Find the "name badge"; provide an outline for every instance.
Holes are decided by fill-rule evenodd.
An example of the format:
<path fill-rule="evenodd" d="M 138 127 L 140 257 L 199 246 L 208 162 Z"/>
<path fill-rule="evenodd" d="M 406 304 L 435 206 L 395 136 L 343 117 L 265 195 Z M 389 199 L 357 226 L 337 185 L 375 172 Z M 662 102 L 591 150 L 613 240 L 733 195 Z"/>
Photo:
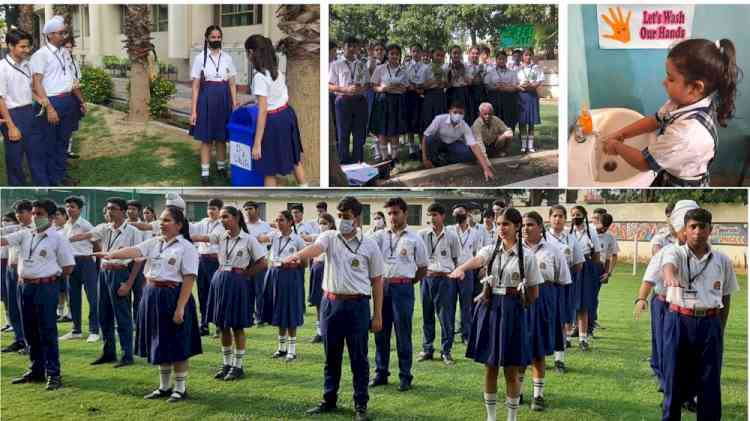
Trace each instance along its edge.
<path fill-rule="evenodd" d="M 682 299 L 685 307 L 691 308 L 695 307 L 698 300 L 697 295 L 697 290 L 693 289 L 685 288 L 683 291 L 683 295 Z"/>
<path fill-rule="evenodd" d="M 280 260 L 274 260 L 272 263 L 272 267 L 281 267 L 282 265 L 282 261 Z"/>
<path fill-rule="evenodd" d="M 150 266 L 151 272 L 155 273 L 159 273 L 160 272 L 162 267 L 163 261 L 160 257 L 156 257 L 158 258 L 153 258 L 150 263 Z"/>
<path fill-rule="evenodd" d="M 24 259 L 24 263 L 26 266 L 30 266 L 35 264 L 35 259 L 31 258 L 26 258 L 28 259 Z"/>
<path fill-rule="evenodd" d="M 231 263 L 232 262 L 226 262 L 222 264 L 222 269 L 227 271 L 231 271 L 233 267 Z"/>

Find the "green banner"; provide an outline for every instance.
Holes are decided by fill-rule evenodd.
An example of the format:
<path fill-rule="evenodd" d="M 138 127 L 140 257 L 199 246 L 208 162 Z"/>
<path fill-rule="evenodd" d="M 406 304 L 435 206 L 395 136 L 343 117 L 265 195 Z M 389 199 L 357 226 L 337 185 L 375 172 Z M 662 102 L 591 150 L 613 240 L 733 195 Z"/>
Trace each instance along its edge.
<path fill-rule="evenodd" d="M 534 25 L 509 25 L 503 27 L 498 30 L 500 39 L 500 44 L 501 48 L 518 48 L 533 47 L 535 38 L 534 33 Z"/>

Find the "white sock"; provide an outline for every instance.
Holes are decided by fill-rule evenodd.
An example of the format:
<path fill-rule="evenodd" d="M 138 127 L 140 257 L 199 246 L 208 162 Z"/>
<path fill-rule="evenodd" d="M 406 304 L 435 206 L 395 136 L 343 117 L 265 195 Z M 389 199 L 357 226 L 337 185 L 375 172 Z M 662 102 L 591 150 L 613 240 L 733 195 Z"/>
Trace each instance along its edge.
<path fill-rule="evenodd" d="M 160 382 L 159 389 L 167 391 L 171 386 L 171 382 L 172 366 L 168 364 L 166 365 L 160 365 Z"/>
<path fill-rule="evenodd" d="M 64 314 L 64 304 L 59 304 L 57 307 L 57 315 L 59 316 L 63 316 Z"/>
<path fill-rule="evenodd" d="M 226 162 L 224 161 L 217 161 L 217 169 L 221 169 L 220 170 L 225 168 Z"/>
<path fill-rule="evenodd" d="M 487 415 L 487 421 L 496 421 L 497 419 L 496 415 L 497 393 L 488 393 L 484 392 L 484 401 L 486 409 Z"/>
<path fill-rule="evenodd" d="M 388 159 L 389 154 L 388 149 L 388 145 L 378 144 L 379 151 L 380 157 L 383 161 L 384 160 Z"/>
<path fill-rule="evenodd" d="M 321 336 L 320 321 L 318 320 L 316 320 L 315 325 L 317 335 Z"/>
<path fill-rule="evenodd" d="M 230 346 L 227 347 L 223 346 L 222 347 L 223 361 L 223 365 L 232 365 L 232 347 Z"/>
<path fill-rule="evenodd" d="M 187 371 L 183 372 L 175 372 L 175 384 L 174 391 L 178 392 L 183 393 L 186 391 L 186 385 Z"/>
<path fill-rule="evenodd" d="M 278 347 L 278 351 L 285 352 L 287 351 L 287 343 L 286 345 L 287 337 L 285 336 L 278 336 L 278 343 L 279 341 Z"/>
<path fill-rule="evenodd" d="M 519 373 L 518 377 L 519 383 L 519 388 L 520 392 L 519 392 L 522 396 L 523 392 L 523 385 L 525 377 L 525 373 Z"/>
<path fill-rule="evenodd" d="M 544 379 L 533 379 L 533 396 L 534 398 L 539 397 L 543 397 L 544 383 Z"/>
<path fill-rule="evenodd" d="M 588 343 L 588 338 L 587 334 L 579 333 L 579 342 L 584 342 Z"/>
<path fill-rule="evenodd" d="M 296 337 L 291 337 L 290 335 L 288 345 L 288 354 L 295 355 L 296 355 Z"/>
<path fill-rule="evenodd" d="M 528 144 L 527 146 L 529 150 L 534 148 L 533 145 L 534 139 L 533 134 L 532 136 L 528 136 L 527 140 Z"/>
<path fill-rule="evenodd" d="M 520 138 L 521 138 L 521 149 L 524 150 L 526 149 L 527 140 L 527 136 L 522 135 Z"/>
<path fill-rule="evenodd" d="M 234 356 L 234 361 L 233 366 L 238 368 L 242 368 L 243 366 L 243 358 L 245 354 L 245 349 L 239 350 L 239 349 L 235 351 Z"/>
<path fill-rule="evenodd" d="M 373 149 L 374 151 L 374 159 L 379 160 L 381 159 L 380 149 L 379 144 L 375 144 Z"/>
<path fill-rule="evenodd" d="M 565 362 L 564 361 L 564 357 L 565 355 L 564 351 L 555 351 L 554 353 L 554 357 L 555 361 Z"/>
<path fill-rule="evenodd" d="M 517 421 L 517 413 L 519 405 L 520 397 L 512 398 L 508 396 L 506 401 L 507 413 L 507 421 Z"/>
<path fill-rule="evenodd" d="M 415 153 L 419 150 L 418 149 L 417 147 L 414 143 L 410 143 L 408 147 L 409 147 L 409 152 L 410 154 Z"/>
<path fill-rule="evenodd" d="M 206 177 L 209 176 L 209 171 L 210 165 L 206 164 L 202 164 L 201 167 L 201 175 L 202 177 Z"/>

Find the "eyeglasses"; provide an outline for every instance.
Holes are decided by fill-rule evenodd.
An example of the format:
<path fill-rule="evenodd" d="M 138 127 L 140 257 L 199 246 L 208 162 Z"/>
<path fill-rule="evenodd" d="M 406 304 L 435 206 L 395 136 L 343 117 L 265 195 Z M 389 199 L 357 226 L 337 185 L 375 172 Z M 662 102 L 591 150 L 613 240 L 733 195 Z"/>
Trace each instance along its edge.
<path fill-rule="evenodd" d="M 67 30 L 63 30 L 63 31 L 52 32 L 51 34 L 55 34 L 60 36 L 64 36 L 68 35 L 69 32 Z"/>

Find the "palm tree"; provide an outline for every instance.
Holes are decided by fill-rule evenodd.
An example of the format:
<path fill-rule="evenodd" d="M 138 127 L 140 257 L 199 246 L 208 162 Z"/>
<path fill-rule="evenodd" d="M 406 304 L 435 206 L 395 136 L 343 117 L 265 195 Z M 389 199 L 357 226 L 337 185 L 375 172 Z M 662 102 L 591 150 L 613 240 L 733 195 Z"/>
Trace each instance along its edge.
<path fill-rule="evenodd" d="M 73 33 L 72 18 L 72 14 L 75 8 L 80 6 L 68 4 L 63 4 L 61 5 L 53 5 L 53 11 L 54 15 L 59 15 L 63 17 L 65 26 L 71 35 Z"/>
<path fill-rule="evenodd" d="M 278 49 L 287 56 L 287 69 L 286 76 L 289 93 L 290 104 L 298 113 L 298 118 L 301 135 L 306 158 L 303 162 L 305 173 L 311 184 L 319 181 L 320 167 L 320 102 L 319 94 L 320 82 L 320 5 L 282 5 L 277 10 L 276 14 L 280 21 L 278 27 L 287 35 L 278 43 Z"/>
<path fill-rule="evenodd" d="M 18 18 L 17 20 L 18 28 L 30 34 L 34 34 L 33 27 L 34 5 L 18 5 Z"/>
<path fill-rule="evenodd" d="M 130 76 L 130 91 L 128 120 L 135 122 L 145 122 L 149 119 L 150 81 L 147 67 L 149 53 L 154 48 L 150 34 L 150 13 L 148 5 L 126 5 L 125 10 L 125 15 L 123 32 L 125 36 L 124 45 L 131 63 Z"/>

